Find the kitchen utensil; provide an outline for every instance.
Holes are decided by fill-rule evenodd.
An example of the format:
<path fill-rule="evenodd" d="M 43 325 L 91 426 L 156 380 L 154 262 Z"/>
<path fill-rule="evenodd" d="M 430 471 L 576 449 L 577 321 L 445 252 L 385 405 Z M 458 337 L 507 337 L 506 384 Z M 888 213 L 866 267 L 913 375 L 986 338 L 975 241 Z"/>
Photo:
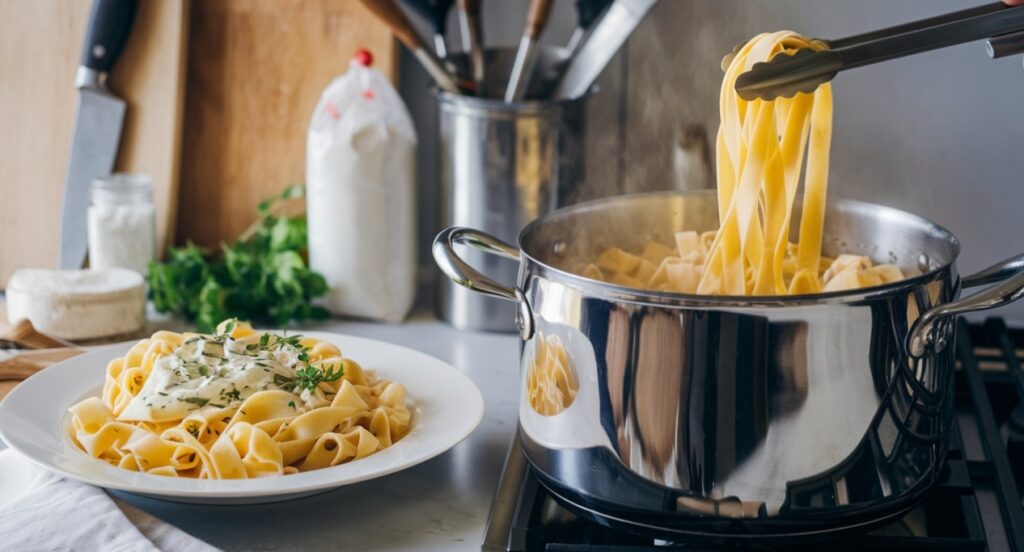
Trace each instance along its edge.
<path fill-rule="evenodd" d="M 507 104 L 500 100 L 438 93 L 442 224 L 476 226 L 510 240 L 531 220 L 562 205 L 573 202 L 580 191 L 576 186 L 584 182 L 583 138 L 586 97 L 567 101 L 533 101 Z M 476 295 L 441 278 L 438 282 L 438 315 L 458 328 L 505 331 L 514 331 L 511 305 Z M 511 264 L 495 263 L 492 257 L 469 251 L 474 261 L 507 278 L 515 278 L 515 267 Z M 501 56 L 489 55 L 488 74 L 498 74 L 499 62 L 510 60 L 512 51 L 504 50 Z"/>
<path fill-rule="evenodd" d="M 82 353 L 82 349 L 74 347 L 67 348 L 45 349 L 20 352 L 5 358 L 0 359 L 0 380 L 24 380 L 39 371 L 53 364 Z"/>
<path fill-rule="evenodd" d="M 567 52 L 561 46 L 540 46 L 532 77 L 528 84 L 525 96 L 529 98 L 549 98 L 565 66 Z M 516 48 L 491 48 L 484 51 L 483 57 L 486 75 L 491 76 L 509 74 L 514 64 L 517 52 Z M 489 78 L 484 81 L 482 88 L 477 90 L 474 95 L 481 98 L 502 99 L 508 82 L 497 78 Z M 454 69 L 454 74 L 472 74 L 472 61 L 469 55 L 456 51 L 448 59 Z"/>
<path fill-rule="evenodd" d="M 23 319 L 0 335 L 0 401 L 20 382 L 43 368 L 82 352 L 80 348 L 69 342 L 37 331 L 28 320 Z"/>
<path fill-rule="evenodd" d="M 569 63 L 554 93 L 554 99 L 578 98 L 587 92 L 611 59 L 625 42 L 657 0 L 615 0 L 590 32 Z"/>
<path fill-rule="evenodd" d="M 879 287 L 816 295 L 768 297 L 699 296 L 637 290 L 583 278 L 576 271 L 610 244 L 637 251 L 650 239 L 672 244 L 676 230 L 713 230 L 719 221 L 715 193 L 694 191 L 623 196 L 565 208 L 534 221 L 520 233 L 516 248 L 476 229 L 448 228 L 434 240 L 434 257 L 443 273 L 466 288 L 514 302 L 523 345 L 519 427 L 526 456 L 552 490 L 641 529 L 646 523 L 702 536 L 815 535 L 902 515 L 939 477 L 953 420 L 952 381 L 954 370 L 953 315 L 1003 305 L 1018 298 L 1024 285 L 1019 257 L 962 280 L 955 271 L 960 242 L 948 231 L 920 217 L 888 207 L 847 200 L 831 202 L 825 218 L 824 255 L 852 252 L 882 256 L 911 275 L 905 280 Z M 539 338 L 560 337 L 579 391 L 559 414 L 544 417 L 533 410 L 527 396 L 532 356 Z M 452 249 L 458 242 L 499 257 L 519 260 L 516 285 L 502 284 L 478 272 Z M 960 291 L 999 278 L 1002 282 L 959 300 Z"/>
<path fill-rule="evenodd" d="M 611 3 L 612 0 L 576 0 L 577 24 L 566 46 L 570 56 L 574 55 L 583 42 L 583 39 L 598 18 Z"/>
<path fill-rule="evenodd" d="M 547 24 L 553 0 L 532 0 L 530 5 L 525 28 L 517 52 L 515 60 L 504 96 L 505 102 L 510 103 L 521 101 L 525 94 L 536 60 L 536 53 L 540 36 Z"/>
<path fill-rule="evenodd" d="M 471 74 L 477 90 L 478 94 L 482 94 L 486 77 L 485 53 L 481 21 L 481 8 L 482 0 L 458 0 L 458 8 L 460 27 L 464 50 L 471 60 Z"/>
<path fill-rule="evenodd" d="M 439 87 L 449 92 L 459 93 L 459 88 L 454 78 L 432 52 L 428 50 L 398 5 L 392 0 L 361 0 L 362 4 L 370 10 L 391 29 L 395 35 L 412 53 Z"/>
<path fill-rule="evenodd" d="M 21 319 L 0 335 L 0 349 L 41 349 L 74 347 L 74 343 L 37 331 L 28 319 Z"/>
<path fill-rule="evenodd" d="M 307 336 L 333 343 L 350 355 L 363 359 L 382 377 L 399 381 L 406 387 L 413 418 L 410 432 L 389 448 L 361 461 L 348 463 L 330 468 L 289 475 L 245 480 L 203 480 L 155 476 L 141 477 L 139 473 L 115 467 L 88 457 L 67 440 L 67 408 L 87 396 L 99 394 L 109 360 L 125 355 L 136 342 L 114 345 L 83 354 L 52 366 L 19 384 L 0 405 L 0 438 L 12 448 L 49 471 L 96 486 L 181 502 L 229 504 L 274 502 L 311 494 L 383 476 L 420 464 L 450 449 L 467 437 L 480 423 L 484 410 L 483 399 L 475 384 L 459 370 L 437 359 L 411 349 L 372 339 L 321 332 L 302 332 Z"/>
<path fill-rule="evenodd" d="M 433 39 L 435 51 L 437 58 L 443 60 L 448 56 L 445 36 L 446 32 L 447 15 L 454 0 L 401 0 L 407 5 L 420 14 L 430 22 L 433 32 Z"/>
<path fill-rule="evenodd" d="M 996 59 L 1024 52 L 1024 31 L 1009 33 L 992 38 L 986 41 L 986 51 L 991 58 Z"/>
<path fill-rule="evenodd" d="M 112 93 L 107 87 L 108 75 L 117 62 L 132 26 L 138 6 L 137 0 L 95 0 L 87 30 L 81 63 L 76 76 L 75 86 L 79 91 L 78 113 L 74 131 L 62 205 L 59 266 L 66 269 L 80 268 L 84 264 L 87 248 L 86 215 L 89 185 L 93 178 L 107 175 L 112 171 L 119 144 L 126 105 L 125 101 Z"/>
<path fill-rule="evenodd" d="M 790 97 L 799 92 L 811 92 L 823 83 L 831 80 L 840 71 L 980 39 L 998 36 L 1024 30 L 1024 8 L 1007 6 L 1002 1 L 939 16 L 836 40 L 824 40 L 829 49 L 817 52 L 809 49 L 801 49 L 792 55 L 780 54 L 768 61 L 754 64 L 751 69 L 737 78 L 736 89 L 740 96 L 748 100 L 759 98 L 769 100 L 779 96 Z"/>

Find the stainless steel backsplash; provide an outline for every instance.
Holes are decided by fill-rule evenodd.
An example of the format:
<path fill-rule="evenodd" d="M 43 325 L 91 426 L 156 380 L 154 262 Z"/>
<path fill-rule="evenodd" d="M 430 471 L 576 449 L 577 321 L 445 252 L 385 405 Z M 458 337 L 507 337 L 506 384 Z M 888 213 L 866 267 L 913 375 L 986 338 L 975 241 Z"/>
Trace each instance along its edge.
<path fill-rule="evenodd" d="M 1024 250 L 1024 73 L 1019 56 L 993 61 L 987 58 L 982 43 L 973 43 L 850 71 L 835 78 L 836 110 L 831 162 L 831 195 L 882 203 L 922 215 L 949 228 L 963 241 L 960 272 L 966 274 Z M 736 44 L 760 32 L 785 29 L 830 39 L 975 5 L 980 1 L 934 0 L 661 0 L 599 80 L 601 90 L 589 106 L 587 134 L 587 180 L 593 196 L 676 187 L 672 152 L 681 134 L 703 125 L 712 141 L 717 128 L 721 57 Z M 436 106 L 423 73 L 406 52 L 401 59 L 401 91 L 416 120 L 420 137 L 420 252 L 426 278 L 436 273 L 429 258 L 429 242 L 439 228 L 437 194 Z M 491 1 L 484 4 L 485 40 L 492 45 L 513 45 L 518 41 L 527 1 Z M 558 0 L 544 42 L 557 44 L 566 41 L 575 23 L 572 1 Z M 1024 304 L 998 313 L 1024 324 Z M 456 31 L 449 43 L 458 50 Z M 453 18 L 448 29 L 458 28 Z"/>

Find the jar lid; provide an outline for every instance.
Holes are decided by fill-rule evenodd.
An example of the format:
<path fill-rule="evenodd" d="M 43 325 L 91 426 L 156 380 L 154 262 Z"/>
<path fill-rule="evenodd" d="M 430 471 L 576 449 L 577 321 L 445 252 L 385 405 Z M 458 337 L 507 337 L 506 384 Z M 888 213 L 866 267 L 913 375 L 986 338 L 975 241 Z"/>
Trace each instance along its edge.
<path fill-rule="evenodd" d="M 93 202 L 102 203 L 118 203 L 122 204 L 149 203 L 153 201 L 152 179 L 149 175 L 138 173 L 115 173 L 108 176 L 100 177 L 93 180 L 90 190 L 90 197 Z"/>

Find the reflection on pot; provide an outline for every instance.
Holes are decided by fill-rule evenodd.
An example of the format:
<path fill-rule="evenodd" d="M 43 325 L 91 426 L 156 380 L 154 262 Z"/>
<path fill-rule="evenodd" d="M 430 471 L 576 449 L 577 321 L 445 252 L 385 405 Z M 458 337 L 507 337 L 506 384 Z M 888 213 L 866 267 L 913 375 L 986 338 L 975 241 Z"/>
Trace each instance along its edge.
<path fill-rule="evenodd" d="M 536 337 L 536 343 L 532 358 L 528 362 L 528 369 L 526 390 L 528 402 L 537 413 L 547 416 L 559 414 L 572 404 L 579 389 L 578 381 L 565 348 L 560 338 L 556 335 L 545 336 L 539 332 Z"/>

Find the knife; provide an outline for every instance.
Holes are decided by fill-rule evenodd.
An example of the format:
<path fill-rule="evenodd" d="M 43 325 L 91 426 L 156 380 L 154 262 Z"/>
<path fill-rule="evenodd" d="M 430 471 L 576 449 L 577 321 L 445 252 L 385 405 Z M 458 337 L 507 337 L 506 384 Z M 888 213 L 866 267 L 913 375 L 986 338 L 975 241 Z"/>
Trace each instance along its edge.
<path fill-rule="evenodd" d="M 583 40 L 576 53 L 569 63 L 554 93 L 554 98 L 559 100 L 579 98 L 586 94 L 611 59 L 634 31 L 657 0 L 615 0 Z"/>
<path fill-rule="evenodd" d="M 444 60 L 448 57 L 445 37 L 446 31 L 447 14 L 450 10 L 453 0 L 404 0 L 405 4 L 413 10 L 426 18 L 432 27 L 435 52 L 439 59 Z"/>
<path fill-rule="evenodd" d="M 81 62 L 76 74 L 75 85 L 79 92 L 77 114 L 63 196 L 59 253 L 59 267 L 65 269 L 81 268 L 85 260 L 87 248 L 87 229 L 86 218 L 90 183 L 95 178 L 111 174 L 118 148 L 127 102 L 111 93 L 107 86 L 107 77 L 122 52 L 137 11 L 137 0 L 94 0 L 88 24 Z"/>
<path fill-rule="evenodd" d="M 571 58 L 574 55 L 582 44 L 586 34 L 611 2 L 611 0 L 576 0 L 577 20 L 577 25 L 570 38 L 565 48 Z"/>
<path fill-rule="evenodd" d="M 483 94 L 486 73 L 485 54 L 485 48 L 483 42 L 481 19 L 481 0 L 459 0 L 457 4 L 464 52 L 468 53 L 471 64 L 472 79 L 475 83 L 478 94 Z"/>
<path fill-rule="evenodd" d="M 538 42 L 541 34 L 546 27 L 553 2 L 553 0 L 532 0 L 530 5 L 525 28 L 518 48 L 504 97 L 505 103 L 513 103 L 521 101 L 525 95 L 527 86 L 536 61 Z"/>

